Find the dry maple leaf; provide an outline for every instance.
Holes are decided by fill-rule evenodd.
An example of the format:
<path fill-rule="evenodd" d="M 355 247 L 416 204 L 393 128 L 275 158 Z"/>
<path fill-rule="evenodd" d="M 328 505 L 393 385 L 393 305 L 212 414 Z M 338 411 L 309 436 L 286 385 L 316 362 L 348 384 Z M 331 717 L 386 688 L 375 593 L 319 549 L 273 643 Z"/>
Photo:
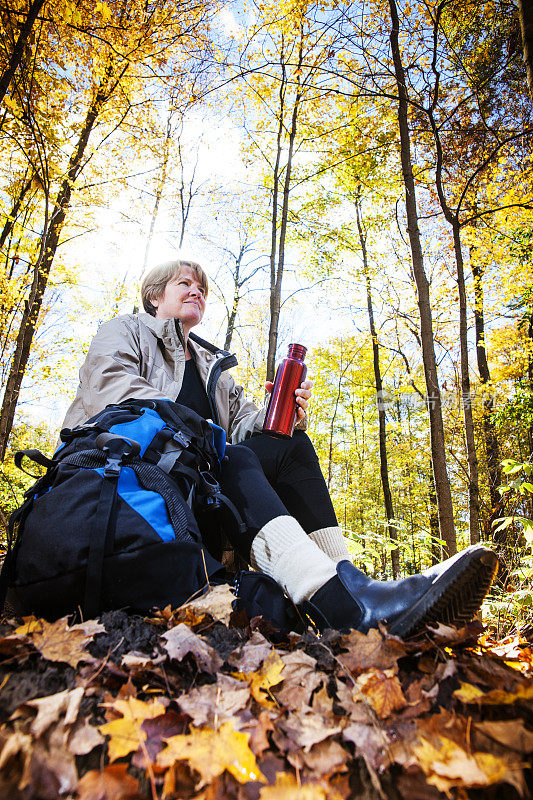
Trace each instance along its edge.
<path fill-rule="evenodd" d="M 309 751 L 301 750 L 287 753 L 287 759 L 294 768 L 300 770 L 307 770 L 306 774 L 316 778 L 328 778 L 335 772 L 347 770 L 346 764 L 351 758 L 347 751 L 336 741 L 330 739 L 313 745 Z"/>
<path fill-rule="evenodd" d="M 249 747 L 256 756 L 261 756 L 264 751 L 270 749 L 270 743 L 268 737 L 268 733 L 274 730 L 274 725 L 267 711 L 263 710 L 256 716 L 243 723 L 241 719 L 236 725 L 237 729 L 249 736 Z"/>
<path fill-rule="evenodd" d="M 508 748 L 525 754 L 533 752 L 533 732 L 525 728 L 524 721 L 520 718 L 513 720 L 477 722 L 475 725 L 475 730 Z"/>
<path fill-rule="evenodd" d="M 52 724 L 57 722 L 62 717 L 62 726 L 70 726 L 75 723 L 78 715 L 79 706 L 85 690 L 81 686 L 70 691 L 66 690 L 62 692 L 47 696 L 27 701 L 24 706 L 37 710 L 37 715 L 30 725 L 30 732 L 35 738 L 39 738 Z"/>
<path fill-rule="evenodd" d="M 140 794 L 138 781 L 127 773 L 128 764 L 106 765 L 101 771 L 93 770 L 86 773 L 80 780 L 77 787 L 77 800 L 143 800 L 144 796 Z"/>
<path fill-rule="evenodd" d="M 220 656 L 202 637 L 190 630 L 187 625 L 181 623 L 160 636 L 165 642 L 163 646 L 170 658 L 175 660 L 180 661 L 189 653 L 192 655 L 199 669 L 202 671 L 213 674 L 217 672 L 223 666 L 223 660 Z"/>
<path fill-rule="evenodd" d="M 303 712 L 292 712 L 287 715 L 287 718 L 279 721 L 277 726 L 282 729 L 290 743 L 290 749 L 296 749 L 302 748 L 308 750 L 314 745 L 340 732 L 341 726 L 321 717 L 317 713 L 301 711 Z"/>
<path fill-rule="evenodd" d="M 285 667 L 283 674 L 283 681 L 280 688 L 276 690 L 276 698 L 281 705 L 289 709 L 299 709 L 308 704 L 312 693 L 322 683 L 327 681 L 326 674 L 316 669 L 316 660 L 300 650 L 282 656 L 281 660 Z"/>
<path fill-rule="evenodd" d="M 515 759 L 503 758 L 487 753 L 468 753 L 455 742 L 443 736 L 439 741 L 439 748 L 434 747 L 430 742 L 420 736 L 420 744 L 413 747 L 413 756 L 426 775 L 427 781 L 438 789 L 449 794 L 450 788 L 457 787 L 479 788 L 504 782 L 509 783 L 517 788 L 519 794 L 523 795 L 524 781 L 521 763 Z"/>
<path fill-rule="evenodd" d="M 309 783 L 301 785 L 292 774 L 284 773 L 278 773 L 276 776 L 276 782 L 274 786 L 262 787 L 259 796 L 261 800 L 326 800 L 327 794 L 326 790 L 321 786 Z"/>
<path fill-rule="evenodd" d="M 68 627 L 68 617 L 63 617 L 52 624 L 43 619 L 25 618 L 25 624 L 15 630 L 15 634 L 30 638 L 33 645 L 41 654 L 47 660 L 67 663 L 75 669 L 80 661 L 93 661 L 92 656 L 83 649 L 93 638 L 96 633 L 106 630 L 93 621 L 79 625 Z"/>
<path fill-rule="evenodd" d="M 339 659 L 343 666 L 356 674 L 371 668 L 381 670 L 388 669 L 395 666 L 398 659 L 406 655 L 407 649 L 405 643 L 393 636 L 384 637 L 378 629 L 371 629 L 366 635 L 354 629 L 340 639 L 340 645 L 348 651 L 340 654 Z"/>
<path fill-rule="evenodd" d="M 502 705 L 512 704 L 519 700 L 529 700 L 533 698 L 533 682 L 528 682 L 520 685 L 516 691 L 512 692 L 496 689 L 486 692 L 471 684 L 465 683 L 461 683 L 460 688 L 455 691 L 453 696 L 459 700 L 467 704 L 476 702 L 481 704 Z"/>
<path fill-rule="evenodd" d="M 370 704 L 379 717 L 384 718 L 388 717 L 393 711 L 399 710 L 407 706 L 407 702 L 403 694 L 400 682 L 392 669 L 388 670 L 374 670 L 364 673 L 357 678 L 356 685 Z"/>
<path fill-rule="evenodd" d="M 235 595 L 227 583 L 209 588 L 203 595 L 183 605 L 179 610 L 178 619 L 182 613 L 196 620 L 195 624 L 203 619 L 206 614 L 210 615 L 214 620 L 222 622 L 228 626 L 233 609 L 233 604 L 235 601 Z"/>
<path fill-rule="evenodd" d="M 201 686 L 181 695 L 177 700 L 179 707 L 193 719 L 194 725 L 198 727 L 209 724 L 214 726 L 233 717 L 235 713 L 245 707 L 250 697 L 250 688 L 239 680 L 219 672 L 216 684 L 209 684 Z"/>
<path fill-rule="evenodd" d="M 90 724 L 87 719 L 80 719 L 73 727 L 68 738 L 68 750 L 74 755 L 86 755 L 96 747 L 104 743 L 105 739 L 99 731 L 96 726 Z"/>
<path fill-rule="evenodd" d="M 167 768 L 173 766 L 176 761 L 185 760 L 201 775 L 197 788 L 201 788 L 226 770 L 232 774 L 241 784 L 250 781 L 266 781 L 258 766 L 255 757 L 248 745 L 249 738 L 247 734 L 235 731 L 231 722 L 225 722 L 217 729 L 205 728 L 199 729 L 192 727 L 190 734 L 170 737 L 166 740 L 167 748 L 157 755 L 157 763 L 160 767 Z"/>
<path fill-rule="evenodd" d="M 264 707 L 271 709 L 274 705 L 270 698 L 270 689 L 281 682 L 284 668 L 284 664 L 275 649 L 271 653 L 265 661 L 259 671 L 244 673 L 232 673 L 234 677 L 244 681 L 249 681 L 251 694 L 258 703 Z"/>
<path fill-rule="evenodd" d="M 165 708 L 158 700 L 153 700 L 147 703 L 130 696 L 127 700 L 120 699 L 105 705 L 123 716 L 98 727 L 102 734 L 109 736 L 109 758 L 111 762 L 132 752 L 137 750 L 141 744 L 145 742 L 147 737 L 146 733 L 141 727 L 144 719 L 152 719 L 165 713 Z"/>
<path fill-rule="evenodd" d="M 254 631 L 251 637 L 232 652 L 228 659 L 228 663 L 242 673 L 256 671 L 272 651 L 272 646 L 264 636 L 258 631 Z"/>

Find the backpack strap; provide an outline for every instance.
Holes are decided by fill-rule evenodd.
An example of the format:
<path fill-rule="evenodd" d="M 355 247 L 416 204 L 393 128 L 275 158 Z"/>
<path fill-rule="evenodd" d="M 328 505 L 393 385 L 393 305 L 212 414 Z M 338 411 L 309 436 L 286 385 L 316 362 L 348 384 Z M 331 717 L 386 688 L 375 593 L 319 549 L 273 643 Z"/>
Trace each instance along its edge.
<path fill-rule="evenodd" d="M 84 601 L 82 610 L 85 618 L 95 618 L 101 610 L 101 602 L 104 560 L 107 542 L 112 533 L 111 528 L 111 523 L 117 495 L 117 485 L 121 470 L 122 463 L 124 458 L 137 456 L 140 451 L 140 444 L 136 441 L 105 432 L 99 435 L 96 440 L 96 444 L 102 449 L 105 460 L 103 472 L 103 479 L 96 511 L 92 523 L 89 539 L 89 548 L 86 571 Z"/>
<path fill-rule="evenodd" d="M 47 457 L 40 451 L 36 449 L 27 449 L 16 452 L 14 459 L 14 463 L 19 469 L 30 477 L 39 478 L 39 475 L 35 475 L 29 472 L 22 467 L 22 462 L 24 458 L 28 458 L 34 462 L 48 469 L 56 463 L 53 459 Z"/>
<path fill-rule="evenodd" d="M 112 515 L 117 495 L 117 483 L 120 472 L 120 466 L 118 472 L 114 471 L 108 475 L 104 475 L 97 507 L 93 520 L 89 540 L 89 549 L 87 561 L 83 610 L 84 619 L 95 618 L 100 613 L 103 575 L 103 567 L 106 542 L 108 537 Z"/>

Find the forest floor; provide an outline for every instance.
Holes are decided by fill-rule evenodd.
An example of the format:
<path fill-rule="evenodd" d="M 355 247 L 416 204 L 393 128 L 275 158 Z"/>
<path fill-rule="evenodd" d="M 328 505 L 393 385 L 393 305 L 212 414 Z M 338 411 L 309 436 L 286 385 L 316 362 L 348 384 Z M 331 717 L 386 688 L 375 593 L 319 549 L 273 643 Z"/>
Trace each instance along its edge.
<path fill-rule="evenodd" d="M 533 739 L 533 647 L 518 636 L 497 642 L 489 637 L 478 622 L 459 630 L 442 626 L 406 643 L 383 630 L 342 635 L 338 632 L 291 634 L 282 641 L 263 620 L 232 614 L 229 587 L 220 587 L 173 612 L 169 608 L 148 619 L 118 611 L 105 613 L 100 619 L 69 626 L 67 618 L 51 623 L 32 618 L 2 621 L 0 628 L 0 796 L 4 800 L 148 800 L 201 798 L 205 800 L 345 800 L 472 798 L 511 800 L 531 796 Z"/>

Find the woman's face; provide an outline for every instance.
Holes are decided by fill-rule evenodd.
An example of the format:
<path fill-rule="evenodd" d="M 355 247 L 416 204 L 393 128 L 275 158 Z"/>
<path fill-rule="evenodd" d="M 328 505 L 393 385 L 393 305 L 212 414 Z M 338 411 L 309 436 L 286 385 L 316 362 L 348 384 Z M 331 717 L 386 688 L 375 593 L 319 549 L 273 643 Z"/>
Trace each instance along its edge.
<path fill-rule="evenodd" d="M 156 318 L 165 319 L 177 318 L 182 322 L 185 333 L 188 333 L 191 328 L 201 322 L 204 314 L 206 301 L 204 295 L 204 291 L 190 267 L 183 267 L 178 277 L 172 279 L 167 283 L 162 297 L 151 301 L 156 310 Z"/>

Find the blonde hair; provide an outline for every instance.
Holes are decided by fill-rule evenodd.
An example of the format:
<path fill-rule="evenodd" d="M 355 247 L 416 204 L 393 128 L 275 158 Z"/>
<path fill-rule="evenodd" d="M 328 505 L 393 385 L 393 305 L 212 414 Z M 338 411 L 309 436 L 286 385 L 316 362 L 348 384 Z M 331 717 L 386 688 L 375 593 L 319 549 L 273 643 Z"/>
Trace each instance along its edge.
<path fill-rule="evenodd" d="M 208 280 L 206 275 L 201 266 L 196 262 L 180 260 L 175 260 L 166 262 L 155 267 L 146 275 L 142 283 L 141 290 L 141 296 L 144 309 L 149 314 L 155 317 L 157 308 L 152 305 L 153 300 L 160 300 L 163 296 L 167 283 L 171 280 L 179 278 L 181 273 L 184 268 L 189 268 L 204 291 L 204 296 L 207 297 L 208 291 Z"/>

